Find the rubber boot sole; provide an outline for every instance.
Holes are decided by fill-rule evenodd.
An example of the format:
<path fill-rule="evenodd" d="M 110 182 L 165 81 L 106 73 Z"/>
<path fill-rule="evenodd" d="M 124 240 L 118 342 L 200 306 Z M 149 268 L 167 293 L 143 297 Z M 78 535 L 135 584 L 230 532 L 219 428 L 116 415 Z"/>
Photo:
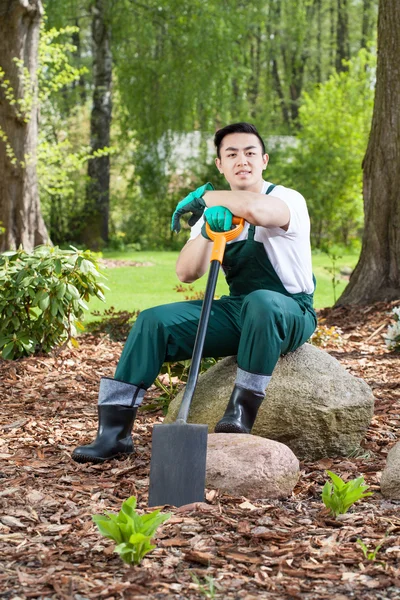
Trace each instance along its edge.
<path fill-rule="evenodd" d="M 227 422 L 218 422 L 214 430 L 215 433 L 236 433 L 245 434 L 250 433 L 244 429 L 244 428 L 240 426 L 240 424 L 234 421 L 228 422 L 230 421 L 225 421 Z"/>
<path fill-rule="evenodd" d="M 72 454 L 71 458 L 76 462 L 81 463 L 86 463 L 91 462 L 97 464 L 99 464 L 109 460 L 122 457 L 127 456 L 134 453 L 134 451 L 129 452 L 125 452 L 117 453 L 114 455 L 105 458 L 86 455 L 80 454 Z"/>

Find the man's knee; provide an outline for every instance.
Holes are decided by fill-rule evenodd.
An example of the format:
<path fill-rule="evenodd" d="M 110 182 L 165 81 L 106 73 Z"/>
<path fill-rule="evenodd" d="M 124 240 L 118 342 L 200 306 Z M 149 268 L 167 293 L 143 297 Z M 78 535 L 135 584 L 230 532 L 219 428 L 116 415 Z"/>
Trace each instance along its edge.
<path fill-rule="evenodd" d="M 137 334 L 141 334 L 146 336 L 161 330 L 165 328 L 165 315 L 161 307 L 154 307 L 152 308 L 146 309 L 140 312 L 135 322 L 131 331 L 131 335 Z"/>
<path fill-rule="evenodd" d="M 242 311 L 242 318 L 248 318 L 257 320 L 259 324 L 269 320 L 275 321 L 281 318 L 283 311 L 279 293 L 268 290 L 256 290 L 248 295 L 243 302 Z"/>

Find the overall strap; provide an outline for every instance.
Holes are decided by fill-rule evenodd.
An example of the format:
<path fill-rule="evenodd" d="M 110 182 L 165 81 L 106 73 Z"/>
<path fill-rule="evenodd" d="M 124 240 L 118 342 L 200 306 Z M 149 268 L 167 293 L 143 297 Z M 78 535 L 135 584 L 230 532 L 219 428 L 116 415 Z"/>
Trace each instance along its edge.
<path fill-rule="evenodd" d="M 253 240 L 254 239 L 255 231 L 255 227 L 254 225 L 250 225 L 249 227 L 248 234 L 248 238 L 249 240 Z M 267 187 L 266 195 L 270 194 L 276 186 L 276 184 L 270 184 L 268 188 Z"/>

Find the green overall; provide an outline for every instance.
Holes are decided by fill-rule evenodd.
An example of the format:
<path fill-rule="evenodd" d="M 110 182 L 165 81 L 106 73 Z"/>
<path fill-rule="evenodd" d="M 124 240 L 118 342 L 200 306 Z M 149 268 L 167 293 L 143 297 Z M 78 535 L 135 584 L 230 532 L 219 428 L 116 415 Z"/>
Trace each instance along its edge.
<path fill-rule="evenodd" d="M 223 267 L 231 295 L 213 301 L 203 352 L 205 357 L 220 357 L 237 355 L 238 366 L 247 372 L 263 375 L 271 375 L 280 355 L 293 351 L 305 342 L 315 330 L 317 319 L 313 307 L 313 295 L 304 293 L 292 294 L 287 292 L 271 264 L 262 243 L 254 240 L 255 226 L 249 225 L 248 240 L 227 243 L 224 258 Z M 159 374 L 162 364 L 191 358 L 203 301 L 185 301 L 160 306 L 145 310 L 140 313 L 128 337 L 115 373 L 115 379 L 147 389 Z"/>

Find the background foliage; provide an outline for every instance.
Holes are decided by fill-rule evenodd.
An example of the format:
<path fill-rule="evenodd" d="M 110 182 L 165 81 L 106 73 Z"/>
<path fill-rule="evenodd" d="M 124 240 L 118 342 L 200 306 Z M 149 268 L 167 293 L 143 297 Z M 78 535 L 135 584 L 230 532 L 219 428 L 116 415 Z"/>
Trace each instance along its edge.
<path fill-rule="evenodd" d="M 117 249 L 178 249 L 185 239 L 171 236 L 169 220 L 175 204 L 187 191 L 209 179 L 217 186 L 222 184 L 213 164 L 211 142 L 214 129 L 230 121 L 252 120 L 266 138 L 271 155 L 269 179 L 298 188 L 307 198 L 311 214 L 314 246 L 323 247 L 334 243 L 357 244 L 362 226 L 361 165 L 370 124 L 374 79 L 374 53 L 377 1 L 351 0 L 346 4 L 332 0 L 267 0 L 263 2 L 228 0 L 222 4 L 209 1 L 165 0 L 143 4 L 130 0 L 103 0 L 106 25 L 111 28 L 113 71 L 113 117 L 111 131 L 111 151 L 110 234 L 108 244 Z M 47 23 L 42 33 L 41 68 L 42 109 L 39 166 L 42 208 L 54 242 L 82 244 L 81 228 L 90 218 L 85 201 L 90 138 L 89 123 L 93 86 L 91 28 L 92 13 L 101 0 L 67 1 L 46 0 Z"/>

